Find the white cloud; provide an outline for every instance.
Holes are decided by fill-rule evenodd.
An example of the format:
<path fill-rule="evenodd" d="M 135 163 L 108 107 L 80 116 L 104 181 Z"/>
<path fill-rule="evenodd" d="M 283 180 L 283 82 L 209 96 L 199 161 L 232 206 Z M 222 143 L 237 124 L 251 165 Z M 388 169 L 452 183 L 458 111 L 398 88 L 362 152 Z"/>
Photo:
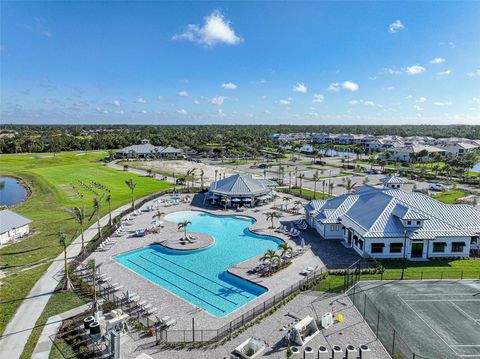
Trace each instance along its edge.
<path fill-rule="evenodd" d="M 209 100 L 210 103 L 214 105 L 222 105 L 224 103 L 225 97 L 221 96 L 216 96 L 218 97 L 214 97 Z"/>
<path fill-rule="evenodd" d="M 351 105 L 355 105 L 359 103 L 359 101 L 357 100 L 350 100 L 349 103 Z"/>
<path fill-rule="evenodd" d="M 426 70 L 423 66 L 416 64 L 411 66 L 410 66 L 406 68 L 405 72 L 409 75 L 415 75 L 424 73 Z"/>
<path fill-rule="evenodd" d="M 357 83 L 350 81 L 347 80 L 342 83 L 331 83 L 327 89 L 328 91 L 337 92 L 338 92 L 343 89 L 355 92 L 359 89 L 359 85 Z"/>
<path fill-rule="evenodd" d="M 125 112 L 123 110 L 119 110 L 114 113 L 121 115 L 124 115 Z"/>
<path fill-rule="evenodd" d="M 364 105 L 369 106 L 375 106 L 375 103 L 372 101 L 364 101 Z"/>
<path fill-rule="evenodd" d="M 178 109 L 176 112 L 181 115 L 186 115 L 188 114 L 187 110 L 183 109 Z"/>
<path fill-rule="evenodd" d="M 292 89 L 294 92 L 301 93 L 307 93 L 307 87 L 303 84 L 305 83 L 298 83 L 294 85 Z"/>
<path fill-rule="evenodd" d="M 145 104 L 148 102 L 143 98 L 138 98 L 135 102 L 138 104 Z"/>
<path fill-rule="evenodd" d="M 176 94 L 179 96 L 184 97 L 188 97 L 189 95 L 187 91 L 181 91 Z"/>
<path fill-rule="evenodd" d="M 288 99 L 283 99 L 279 100 L 279 103 L 283 105 L 290 105 L 292 100 L 291 98 L 286 98 Z"/>
<path fill-rule="evenodd" d="M 196 98 L 193 102 L 194 104 L 199 105 L 200 103 L 201 102 L 197 99 Z"/>
<path fill-rule="evenodd" d="M 112 106 L 113 105 L 117 107 L 121 106 L 120 101 L 118 100 L 113 100 L 112 102 Z"/>
<path fill-rule="evenodd" d="M 437 71 L 437 75 L 443 76 L 447 76 L 451 74 L 452 71 L 449 69 L 444 71 L 438 72 Z"/>
<path fill-rule="evenodd" d="M 445 62 L 445 59 L 440 57 L 439 57 L 432 59 L 430 62 L 430 64 L 441 64 Z"/>
<path fill-rule="evenodd" d="M 160 101 L 164 101 L 165 99 L 165 97 L 160 95 L 156 97 L 158 98 L 157 99 Z"/>
<path fill-rule="evenodd" d="M 142 110 L 141 112 L 142 114 L 146 114 L 149 113 L 145 110 Z"/>
<path fill-rule="evenodd" d="M 227 83 L 223 83 L 222 82 L 221 87 L 227 90 L 233 90 L 237 89 L 238 86 L 236 84 L 229 82 Z"/>
<path fill-rule="evenodd" d="M 358 100 L 350 100 L 349 103 L 351 105 L 364 104 L 362 105 L 369 106 L 375 106 L 375 104 L 374 102 L 370 100 L 365 100 L 362 99 Z M 381 107 L 380 105 L 379 107 Z"/>
<path fill-rule="evenodd" d="M 480 76 L 480 69 L 477 69 L 468 73 L 467 74 L 468 77 L 476 77 Z"/>
<path fill-rule="evenodd" d="M 389 32 L 394 33 L 401 29 L 404 29 L 405 27 L 401 21 L 399 20 L 395 20 L 394 22 L 389 25 Z"/>
<path fill-rule="evenodd" d="M 413 107 L 418 111 L 423 111 L 423 108 L 422 107 L 418 105 L 414 105 Z"/>
<path fill-rule="evenodd" d="M 444 45 L 448 46 L 453 49 L 456 48 L 456 44 L 455 43 L 450 41 L 451 42 L 440 42 L 439 45 L 444 46 Z"/>
<path fill-rule="evenodd" d="M 380 71 L 381 74 L 394 75 L 401 75 L 402 73 L 402 71 L 400 70 L 389 68 L 385 68 Z"/>
<path fill-rule="evenodd" d="M 322 103 L 324 100 L 324 95 L 320 94 L 315 94 L 314 93 L 312 102 L 315 103 Z"/>
<path fill-rule="evenodd" d="M 218 109 L 216 112 L 216 115 L 220 117 L 225 117 L 226 115 L 222 109 Z"/>
<path fill-rule="evenodd" d="M 419 97 L 415 102 L 418 103 L 422 103 L 427 101 L 427 98 L 422 96 L 423 97 Z"/>
<path fill-rule="evenodd" d="M 266 114 L 271 114 L 271 113 L 268 109 L 263 112 Z"/>
<path fill-rule="evenodd" d="M 210 15 L 205 17 L 203 27 L 195 24 L 189 24 L 184 32 L 173 36 L 173 40 L 185 40 L 195 42 L 210 47 L 220 43 L 232 45 L 237 44 L 243 41 L 243 39 L 235 34 L 235 32 L 230 23 L 219 10 L 215 10 Z"/>
<path fill-rule="evenodd" d="M 452 102 L 451 101 L 448 101 L 444 102 L 434 102 L 433 104 L 437 106 L 448 106 L 452 105 Z"/>

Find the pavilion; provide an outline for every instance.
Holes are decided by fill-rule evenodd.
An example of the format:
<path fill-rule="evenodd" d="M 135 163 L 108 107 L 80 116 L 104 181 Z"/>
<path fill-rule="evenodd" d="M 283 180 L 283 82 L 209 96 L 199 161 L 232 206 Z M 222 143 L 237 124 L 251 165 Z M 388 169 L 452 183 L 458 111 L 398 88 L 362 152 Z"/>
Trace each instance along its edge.
<path fill-rule="evenodd" d="M 227 201 L 227 205 L 234 206 L 239 206 L 243 204 L 248 204 L 252 206 L 259 203 L 263 203 L 272 199 L 272 191 L 277 185 L 275 182 L 267 179 L 257 179 L 245 174 L 236 174 L 227 178 L 221 179 L 212 183 L 209 188 L 206 198 L 212 201 L 213 204 Z"/>

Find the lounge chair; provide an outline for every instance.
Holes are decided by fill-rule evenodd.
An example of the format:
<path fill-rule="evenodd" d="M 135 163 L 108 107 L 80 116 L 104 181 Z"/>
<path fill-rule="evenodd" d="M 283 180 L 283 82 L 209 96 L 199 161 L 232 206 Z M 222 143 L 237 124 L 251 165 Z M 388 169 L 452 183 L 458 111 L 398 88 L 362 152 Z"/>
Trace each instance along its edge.
<path fill-rule="evenodd" d="M 172 318 L 168 316 L 164 316 L 163 318 L 159 320 L 159 321 L 160 324 L 164 324 L 165 323 L 171 319 Z"/>
<path fill-rule="evenodd" d="M 146 311 L 148 315 L 151 315 L 157 312 L 158 310 L 158 308 L 157 307 L 153 307 L 151 308 Z"/>
<path fill-rule="evenodd" d="M 164 323 L 165 328 L 166 327 L 170 327 L 173 326 L 177 323 L 176 319 L 173 319 L 173 318 L 169 320 Z"/>

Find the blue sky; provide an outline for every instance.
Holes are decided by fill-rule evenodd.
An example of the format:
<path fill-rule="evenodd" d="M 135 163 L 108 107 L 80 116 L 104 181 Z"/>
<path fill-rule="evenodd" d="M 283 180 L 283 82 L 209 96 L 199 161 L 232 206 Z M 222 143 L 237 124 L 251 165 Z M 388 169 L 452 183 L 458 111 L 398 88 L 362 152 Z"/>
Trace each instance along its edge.
<path fill-rule="evenodd" d="M 132 123 L 155 124 L 253 123 L 330 124 L 450 124 L 455 123 L 480 124 L 480 2 L 338 2 L 253 2 L 139 2 L 41 2 L 10 2 L 1 3 L 1 96 L 0 109 L 3 123 Z"/>

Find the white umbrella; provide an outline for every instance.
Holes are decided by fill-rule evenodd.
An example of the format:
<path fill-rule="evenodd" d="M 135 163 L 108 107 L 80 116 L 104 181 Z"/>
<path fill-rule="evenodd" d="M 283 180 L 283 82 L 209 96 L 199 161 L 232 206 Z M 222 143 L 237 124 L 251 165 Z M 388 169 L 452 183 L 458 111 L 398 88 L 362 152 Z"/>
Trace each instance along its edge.
<path fill-rule="evenodd" d="M 242 200 L 238 198 L 234 198 L 230 201 L 235 202 L 239 202 Z"/>
<path fill-rule="evenodd" d="M 301 237 L 301 244 L 300 244 L 302 248 L 303 250 L 305 246 L 305 241 L 303 237 Z"/>
<path fill-rule="evenodd" d="M 150 222 L 152 224 L 156 226 L 163 224 L 163 222 L 159 220 L 154 220 Z"/>
<path fill-rule="evenodd" d="M 251 200 L 251 198 L 243 198 L 242 200 L 245 202 L 250 202 Z"/>

